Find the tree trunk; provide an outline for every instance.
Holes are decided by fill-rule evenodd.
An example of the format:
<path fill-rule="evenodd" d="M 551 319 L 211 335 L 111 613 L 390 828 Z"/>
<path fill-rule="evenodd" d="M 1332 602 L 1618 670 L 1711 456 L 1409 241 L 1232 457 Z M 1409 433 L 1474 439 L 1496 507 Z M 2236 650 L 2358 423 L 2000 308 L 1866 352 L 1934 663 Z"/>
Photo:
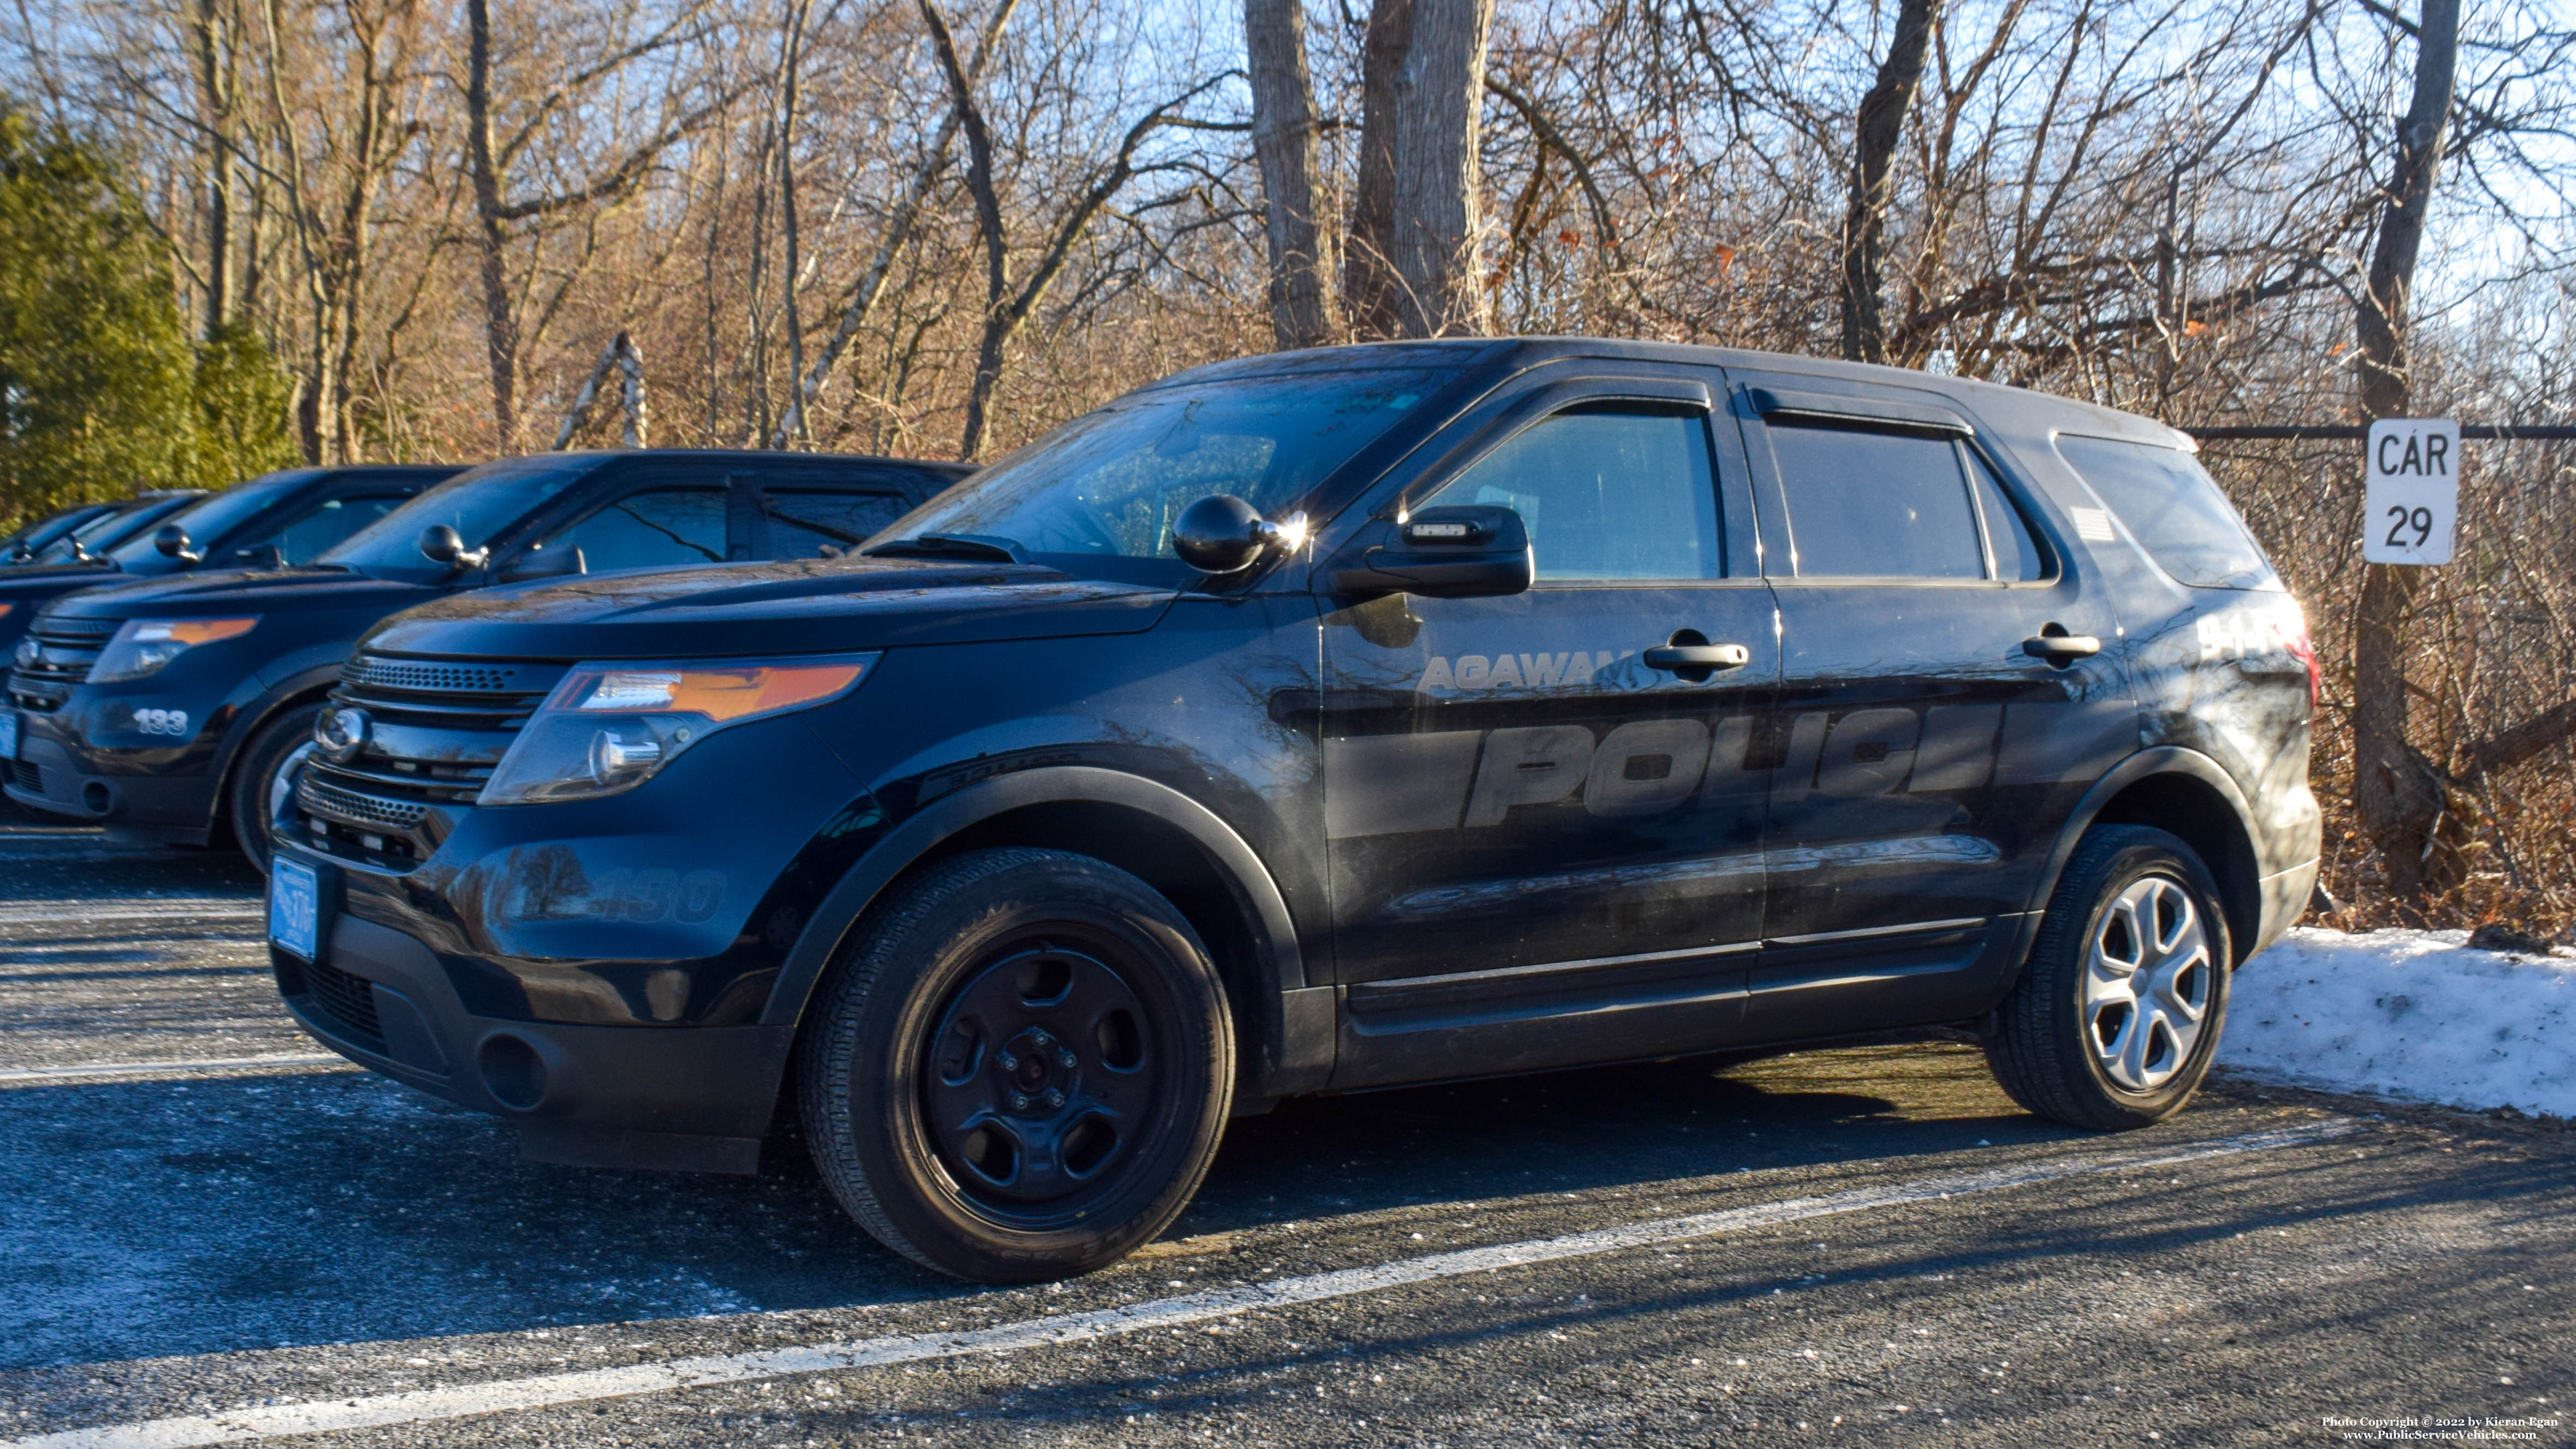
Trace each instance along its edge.
<path fill-rule="evenodd" d="M 1922 73 L 1929 36 L 1938 13 L 1938 0 L 1901 0 L 1889 49 L 1858 109 L 1848 207 L 1841 240 L 1841 354 L 1845 359 L 1877 363 L 1887 360 L 1882 298 L 1884 221 L 1891 187 L 1891 164 Z"/>
<path fill-rule="evenodd" d="M 1394 301 L 1399 285 L 1392 266 L 1392 232 L 1396 141 L 1399 125 L 1399 76 L 1411 46 L 1414 0 L 1375 0 L 1366 32 L 1363 61 L 1363 118 L 1357 174 L 1345 240 L 1343 295 L 1351 328 L 1363 341 L 1395 336 L 1399 323 Z"/>
<path fill-rule="evenodd" d="M 2367 565 L 2356 627 L 2353 805 L 2381 858 L 2389 889 L 2402 909 L 2417 910 L 2456 873 L 2455 856 L 2437 847 L 2444 795 L 2439 774 L 2407 741 L 2408 703 L 2404 673 L 2405 630 L 2422 574 L 2410 566 Z M 2406 354 L 2411 282 L 2439 169 L 2453 90 L 2459 0 L 2424 0 L 2413 99 L 2399 127 L 2394 165 L 2368 273 L 2367 290 L 2356 306 L 2361 410 L 2366 420 L 2409 414 L 2411 387 Z"/>
<path fill-rule="evenodd" d="M 782 298 L 791 390 L 800 384 L 805 371 L 801 319 L 798 296 L 800 256 L 794 150 L 795 129 L 798 118 L 798 77 L 808 0 L 797 0 L 790 5 L 782 45 L 778 118 L 778 173 L 782 251 Z M 800 441 L 811 441 L 795 396 L 789 402 L 790 424 L 778 430 L 783 435 L 792 428 Z"/>
<path fill-rule="evenodd" d="M 1253 95 L 1253 140 L 1262 175 L 1269 263 L 1268 297 L 1276 347 L 1287 349 L 1314 347 L 1331 340 L 1333 301 L 1329 238 L 1318 225 L 1315 201 L 1318 123 L 1307 59 L 1302 0 L 1245 0 L 1244 11 L 1249 76 Z"/>
<path fill-rule="evenodd" d="M 1485 293 L 1475 261 L 1479 194 L 1478 127 L 1493 0 L 1414 0 L 1410 41 L 1399 77 L 1390 235 L 1398 332 L 1411 338 L 1487 331 Z"/>
<path fill-rule="evenodd" d="M 231 320 L 235 310 L 233 237 L 236 211 L 233 154 L 234 72 L 230 23 L 217 0 L 197 0 L 190 23 L 197 59 L 205 143 L 207 229 L 205 289 L 201 329 L 208 338 L 218 334 Z"/>
<path fill-rule="evenodd" d="M 468 162 L 478 221 L 476 230 L 496 452 L 512 452 L 516 431 L 515 403 L 516 335 L 504 261 L 507 229 L 494 144 L 491 105 L 491 29 L 488 0 L 467 0 L 469 64 L 466 92 Z"/>
<path fill-rule="evenodd" d="M 1006 235 L 996 188 L 991 137 L 975 95 L 975 84 L 957 53 L 952 33 L 935 0 L 918 0 L 947 80 L 956 117 L 969 145 L 968 187 L 976 209 L 979 236 L 985 252 L 986 307 L 976 366 L 970 386 L 960 444 L 960 459 L 973 459 L 982 448 L 991 398 L 997 385 L 1010 328 L 1006 300 L 1009 290 Z"/>

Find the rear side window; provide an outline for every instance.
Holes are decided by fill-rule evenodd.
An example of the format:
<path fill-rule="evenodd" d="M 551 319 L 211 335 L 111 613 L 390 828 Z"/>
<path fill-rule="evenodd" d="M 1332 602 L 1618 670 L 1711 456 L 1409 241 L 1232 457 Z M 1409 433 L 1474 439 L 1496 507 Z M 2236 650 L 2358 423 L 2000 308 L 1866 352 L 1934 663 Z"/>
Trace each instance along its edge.
<path fill-rule="evenodd" d="M 1980 580 L 1988 577 L 1974 507 L 1958 447 L 1949 437 L 1774 422 L 1766 428 L 1784 491 L 1797 577 L 1902 578 Z"/>
<path fill-rule="evenodd" d="M 1531 537 L 1536 577 L 1542 580 L 1702 580 L 1722 577 L 1715 489 L 1706 426 L 1700 413 L 1617 408 L 1589 408 L 1553 415 L 1519 432 L 1416 506 L 1499 505 L 1518 511 Z"/>
<path fill-rule="evenodd" d="M 2282 587 L 2275 571 L 2221 491 L 2193 456 L 2181 450 L 2131 442 L 2062 435 L 2056 440 L 2059 452 L 2165 572 L 2186 586 L 2275 591 Z"/>
<path fill-rule="evenodd" d="M 910 510 L 910 500 L 895 493 L 788 489 L 770 489 L 763 492 L 770 556 L 784 559 L 817 557 L 825 547 L 843 551 L 853 548 Z"/>
<path fill-rule="evenodd" d="M 362 529 L 387 515 L 407 501 L 407 494 L 352 497 L 329 500 L 283 527 L 275 541 L 285 564 L 301 564 L 309 562 Z"/>
<path fill-rule="evenodd" d="M 2037 581 L 2047 576 L 2046 562 L 2025 519 L 1984 461 L 1969 452 L 1968 465 L 1977 496 L 1995 566 L 1994 578 L 2009 581 Z"/>
<path fill-rule="evenodd" d="M 547 543 L 548 549 L 579 547 L 589 572 L 725 562 L 727 555 L 727 492 L 720 488 L 660 488 L 629 494 L 588 516 Z"/>

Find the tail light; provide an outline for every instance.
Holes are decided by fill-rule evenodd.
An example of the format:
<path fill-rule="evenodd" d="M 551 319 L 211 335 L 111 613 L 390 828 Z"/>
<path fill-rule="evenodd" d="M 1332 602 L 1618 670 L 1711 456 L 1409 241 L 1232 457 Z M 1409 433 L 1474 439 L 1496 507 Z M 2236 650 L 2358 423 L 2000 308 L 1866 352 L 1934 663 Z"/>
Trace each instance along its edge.
<path fill-rule="evenodd" d="M 2275 626 L 2280 633 L 2287 651 L 2304 665 L 2309 683 L 2312 711 L 2320 701 L 2320 674 L 2318 661 L 2303 611 L 2293 606 L 2287 619 L 2278 622 Z"/>

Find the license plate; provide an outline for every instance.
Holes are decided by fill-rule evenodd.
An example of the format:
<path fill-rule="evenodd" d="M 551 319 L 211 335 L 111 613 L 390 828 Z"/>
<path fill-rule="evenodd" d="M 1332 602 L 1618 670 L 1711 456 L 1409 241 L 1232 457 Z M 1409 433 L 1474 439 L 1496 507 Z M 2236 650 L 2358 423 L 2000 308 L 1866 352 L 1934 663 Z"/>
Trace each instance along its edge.
<path fill-rule="evenodd" d="M 319 876 L 314 868 L 281 855 L 272 859 L 268 899 L 269 932 L 272 943 L 310 963 L 317 959 L 319 908 Z"/>
<path fill-rule="evenodd" d="M 19 745 L 19 717 L 13 709 L 0 708 L 0 760 L 13 761 L 17 758 Z"/>

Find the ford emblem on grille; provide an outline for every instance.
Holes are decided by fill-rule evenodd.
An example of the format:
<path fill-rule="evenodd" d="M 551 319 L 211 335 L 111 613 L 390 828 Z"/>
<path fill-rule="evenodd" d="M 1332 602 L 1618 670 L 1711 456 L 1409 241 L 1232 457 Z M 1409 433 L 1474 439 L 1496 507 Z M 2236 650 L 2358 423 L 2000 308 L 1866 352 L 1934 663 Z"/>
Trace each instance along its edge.
<path fill-rule="evenodd" d="M 368 739 L 371 721 L 364 711 L 348 707 L 337 707 L 325 711 L 316 722 L 315 741 L 325 756 L 335 763 L 346 764 L 355 758 Z"/>

